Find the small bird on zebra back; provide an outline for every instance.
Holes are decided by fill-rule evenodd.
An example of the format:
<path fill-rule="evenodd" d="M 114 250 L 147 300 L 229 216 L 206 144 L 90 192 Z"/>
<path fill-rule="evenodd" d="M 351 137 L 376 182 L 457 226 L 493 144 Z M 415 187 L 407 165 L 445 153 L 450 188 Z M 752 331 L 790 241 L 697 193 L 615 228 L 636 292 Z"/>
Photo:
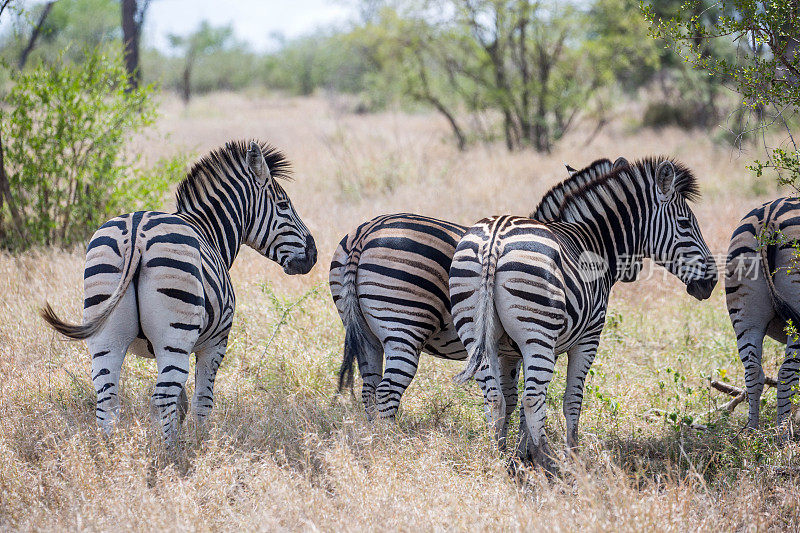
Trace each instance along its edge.
<path fill-rule="evenodd" d="M 559 206 L 557 220 L 546 222 L 516 216 L 496 216 L 484 219 L 469 228 L 457 246 L 448 276 L 454 325 L 470 356 L 466 368 L 457 378 L 463 383 L 477 373 L 496 439 L 502 447 L 506 432 L 506 404 L 516 402 L 517 362 L 497 347 L 505 333 L 520 348 L 524 380 L 522 408 L 527 428 L 517 454 L 551 471 L 554 467 L 545 436 L 546 394 L 558 354 L 568 353 L 567 378 L 563 407 L 567 428 L 567 447 L 575 448 L 585 379 L 594 359 L 604 323 L 610 289 L 627 271 L 631 258 L 649 257 L 685 282 L 689 294 L 700 300 L 709 298 L 717 279 L 716 265 L 687 202 L 699 197 L 696 179 L 686 167 L 665 157 L 645 159 L 616 169 L 565 194 Z"/>
<path fill-rule="evenodd" d="M 379 216 L 360 225 L 343 238 L 333 255 L 330 267 L 330 290 L 346 331 L 339 386 L 352 383 L 353 367 L 356 361 L 362 378 L 362 402 L 369 417 L 393 418 L 397 412 L 402 395 L 414 378 L 422 351 L 444 359 L 463 360 L 467 354 L 453 327 L 448 290 L 448 272 L 456 245 L 467 228 L 456 223 L 413 214 L 392 214 Z M 607 159 L 600 159 L 579 171 L 566 166 L 571 177 L 550 189 L 530 216 L 542 220 L 556 220 L 558 207 L 564 196 L 614 168 L 626 165 L 624 157 L 613 163 Z M 633 280 L 638 273 L 639 261 L 624 275 Z M 501 349 L 518 354 L 510 343 L 504 342 Z M 510 414 L 516 405 L 508 404 Z"/>
<path fill-rule="evenodd" d="M 290 178 L 291 164 L 280 151 L 262 142 L 230 142 L 198 160 L 178 187 L 175 213 L 141 211 L 118 216 L 101 225 L 88 244 L 84 280 L 84 301 L 83 324 L 73 325 L 59 319 L 48 303 L 40 312 L 45 321 L 57 331 L 72 339 L 85 339 L 92 359 L 92 380 L 97 393 L 96 416 L 100 429 L 109 434 L 119 417 L 119 378 L 126 351 L 156 360 L 158 375 L 151 402 L 168 445 L 174 443 L 187 406 L 185 387 L 190 368 L 190 353 L 196 356 L 193 414 L 201 429 L 213 405 L 215 377 L 226 351 L 236 301 L 229 271 L 243 243 L 282 266 L 287 274 L 305 274 L 315 265 L 317 253 L 313 237 L 295 210 L 288 195 L 275 178 Z"/>
<path fill-rule="evenodd" d="M 779 428 L 779 441 L 784 442 L 794 431 L 794 427 L 782 427 L 790 418 L 792 401 L 800 367 L 800 341 L 796 333 L 800 330 L 800 314 L 797 307 L 800 302 L 800 276 L 798 272 L 800 257 L 800 200 L 796 198 L 779 198 L 754 209 L 743 218 L 731 238 L 725 275 L 725 287 L 728 312 L 736 334 L 738 351 L 744 366 L 749 410 L 747 427 L 753 429 L 759 428 L 760 407 L 765 377 L 762 365 L 763 340 L 766 335 L 786 345 L 784 358 L 779 368 L 777 380 L 777 409 L 776 424 Z"/>

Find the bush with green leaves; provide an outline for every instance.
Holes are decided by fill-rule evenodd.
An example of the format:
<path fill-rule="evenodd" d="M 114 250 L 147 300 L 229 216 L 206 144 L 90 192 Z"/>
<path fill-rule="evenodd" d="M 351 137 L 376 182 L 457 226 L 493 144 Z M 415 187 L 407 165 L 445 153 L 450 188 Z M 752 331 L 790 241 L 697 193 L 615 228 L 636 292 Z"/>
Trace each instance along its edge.
<path fill-rule="evenodd" d="M 651 6 L 643 4 L 642 8 L 652 27 L 652 36 L 664 39 L 689 64 L 711 76 L 727 81 L 743 98 L 745 108 L 755 115 L 754 125 L 741 133 L 756 134 L 763 139 L 770 128 L 776 127 L 785 131 L 786 146 L 768 149 L 767 162 L 757 162 L 750 167 L 759 177 L 767 167 L 776 170 L 780 184 L 790 185 L 800 192 L 800 150 L 793 135 L 792 119 L 800 108 L 800 0 L 773 0 L 756 2 L 751 0 L 727 0 L 723 2 L 711 2 L 707 0 L 691 0 L 683 2 L 681 9 L 667 17 L 662 16 Z M 708 43 L 736 43 L 735 55 L 708 54 Z"/>
<path fill-rule="evenodd" d="M 37 244 L 64 246 L 85 239 L 111 214 L 127 211 L 136 206 L 153 207 L 169 185 L 162 180 L 142 180 L 145 174 L 134 169 L 135 160 L 125 157 L 125 146 L 130 137 L 152 123 L 155 116 L 151 87 L 129 90 L 125 68 L 119 56 L 95 50 L 86 53 L 86 61 L 78 64 L 47 65 L 43 63 L 15 75 L 0 116 L 6 177 L 4 201 L 0 210 L 0 247 L 15 250 Z M 174 172 L 168 163 L 161 162 L 162 170 Z"/>

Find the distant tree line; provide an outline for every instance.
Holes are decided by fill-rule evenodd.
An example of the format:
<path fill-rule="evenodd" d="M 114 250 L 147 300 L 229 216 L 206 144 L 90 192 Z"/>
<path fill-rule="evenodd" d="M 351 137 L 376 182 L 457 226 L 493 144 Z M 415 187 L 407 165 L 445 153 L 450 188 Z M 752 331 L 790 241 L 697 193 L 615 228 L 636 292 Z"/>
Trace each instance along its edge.
<path fill-rule="evenodd" d="M 510 151 L 530 147 L 546 153 L 582 119 L 595 123 L 587 142 L 606 125 L 619 100 L 645 94 L 647 103 L 641 120 L 645 126 L 715 127 L 739 104 L 722 88 L 729 74 L 697 70 L 681 60 L 680 52 L 649 36 L 652 21 L 686 16 L 704 26 L 714 23 L 714 0 L 689 1 L 687 13 L 682 0 L 572 0 L 363 0 L 357 5 L 359 17 L 347 26 L 289 40 L 276 36 L 276 51 L 256 54 L 234 36 L 232 29 L 203 22 L 191 34 L 170 36 L 171 50 L 139 49 L 150 0 L 60 0 L 39 4 L 19 18 L 0 44 L 0 58 L 23 65 L 32 59 L 48 62 L 58 57 L 79 61 L 87 48 L 122 45 L 132 87 L 154 82 L 179 94 L 187 103 L 195 93 L 261 87 L 304 96 L 319 91 L 353 94 L 357 111 L 368 112 L 393 104 L 431 107 L 445 118 L 459 148 L 475 142 L 501 140 Z M 724 59 L 734 57 L 742 47 L 732 41 L 709 39 L 698 31 L 691 37 L 703 58 Z M 642 15 L 643 5 L 652 20 Z"/>
<path fill-rule="evenodd" d="M 169 186 L 182 176 L 185 159 L 163 159 L 147 168 L 125 153 L 128 137 L 151 124 L 155 116 L 154 85 L 176 91 L 187 104 L 195 93 L 261 87 L 304 96 L 320 91 L 351 94 L 356 112 L 368 112 L 392 105 L 427 107 L 444 116 L 460 149 L 477 142 L 502 142 L 510 150 L 530 148 L 546 153 L 580 121 L 593 123 L 587 142 L 603 128 L 623 100 L 641 99 L 645 103 L 641 121 L 644 126 L 714 127 L 723 122 L 732 132 L 729 141 L 750 142 L 778 125 L 787 141 L 767 149 L 767 159 L 750 167 L 760 176 L 767 168 L 779 172 L 779 182 L 800 188 L 800 153 L 793 134 L 800 97 L 800 0 L 749 1 L 675 0 L 598 0 L 569 2 L 513 0 L 361 0 L 360 18 L 348 27 L 282 41 L 274 52 L 259 55 L 236 39 L 231 28 L 203 22 L 189 35 L 170 35 L 171 53 L 140 47 L 150 0 L 56 0 L 35 4 L 27 10 L 21 1 L 0 0 L 0 20 L 12 20 L 11 29 L 0 37 L 0 249 L 19 250 L 38 244 L 63 246 L 83 240 L 110 213 L 130 207 L 159 207 Z"/>

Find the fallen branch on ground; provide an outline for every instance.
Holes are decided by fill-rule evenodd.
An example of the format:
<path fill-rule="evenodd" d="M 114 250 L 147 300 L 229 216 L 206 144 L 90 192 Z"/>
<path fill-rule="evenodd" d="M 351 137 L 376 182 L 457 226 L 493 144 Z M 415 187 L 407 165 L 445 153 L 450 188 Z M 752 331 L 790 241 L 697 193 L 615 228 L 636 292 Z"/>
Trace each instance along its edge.
<path fill-rule="evenodd" d="M 732 413 L 738 405 L 747 399 L 747 395 L 746 390 L 714 379 L 709 379 L 709 383 L 711 387 L 734 398 L 722 406 L 712 410 L 705 414 L 711 414 L 720 411 L 725 411 L 729 413 Z M 765 386 L 777 387 L 777 383 L 775 379 L 767 376 L 764 381 Z"/>
<path fill-rule="evenodd" d="M 719 407 L 710 410 L 698 416 L 688 416 L 681 420 L 674 420 L 681 425 L 698 430 L 707 430 L 708 426 L 695 422 L 703 417 L 707 417 L 718 412 L 732 413 L 738 405 L 747 399 L 747 395 L 746 390 L 714 379 L 709 379 L 709 386 L 732 397 L 730 401 Z M 660 409 L 652 408 L 641 415 L 647 420 L 653 420 L 657 418 L 666 418 L 669 413 Z M 764 382 L 766 386 L 777 387 L 777 381 L 773 378 L 766 376 Z"/>

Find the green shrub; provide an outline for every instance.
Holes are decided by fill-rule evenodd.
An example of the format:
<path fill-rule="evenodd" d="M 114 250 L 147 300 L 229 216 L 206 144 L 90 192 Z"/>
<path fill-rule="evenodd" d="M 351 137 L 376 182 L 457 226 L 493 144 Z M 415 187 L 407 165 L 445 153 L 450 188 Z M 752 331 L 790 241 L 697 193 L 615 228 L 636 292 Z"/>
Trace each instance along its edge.
<path fill-rule="evenodd" d="M 665 101 L 649 102 L 644 111 L 642 118 L 642 125 L 646 127 L 657 128 L 672 126 L 676 126 L 688 129 L 698 125 L 694 118 L 694 110 L 690 107 L 682 103 L 675 104 Z"/>
<path fill-rule="evenodd" d="M 155 115 L 150 86 L 129 91 L 125 69 L 118 54 L 109 55 L 94 49 L 86 53 L 86 61 L 79 64 L 46 65 L 42 63 L 13 77 L 14 84 L 5 100 L 0 122 L 5 151 L 5 167 L 11 193 L 0 212 L 0 246 L 10 249 L 19 249 L 36 244 L 63 246 L 86 238 L 112 213 L 120 211 L 135 196 L 143 193 L 142 185 L 132 186 L 133 163 L 124 157 L 125 140 L 152 122 Z M 151 192 L 156 196 L 165 187 L 157 184 Z M 151 202 L 154 197 L 145 195 L 143 202 Z M 2 228 L 7 220 L 13 228 Z"/>
<path fill-rule="evenodd" d="M 119 212 L 130 212 L 138 210 L 163 210 L 171 185 L 179 182 L 185 175 L 189 160 L 185 154 L 172 157 L 159 159 L 152 167 L 135 170 L 114 192 L 110 204 L 116 206 Z M 108 213 L 113 216 L 119 213 Z"/>

